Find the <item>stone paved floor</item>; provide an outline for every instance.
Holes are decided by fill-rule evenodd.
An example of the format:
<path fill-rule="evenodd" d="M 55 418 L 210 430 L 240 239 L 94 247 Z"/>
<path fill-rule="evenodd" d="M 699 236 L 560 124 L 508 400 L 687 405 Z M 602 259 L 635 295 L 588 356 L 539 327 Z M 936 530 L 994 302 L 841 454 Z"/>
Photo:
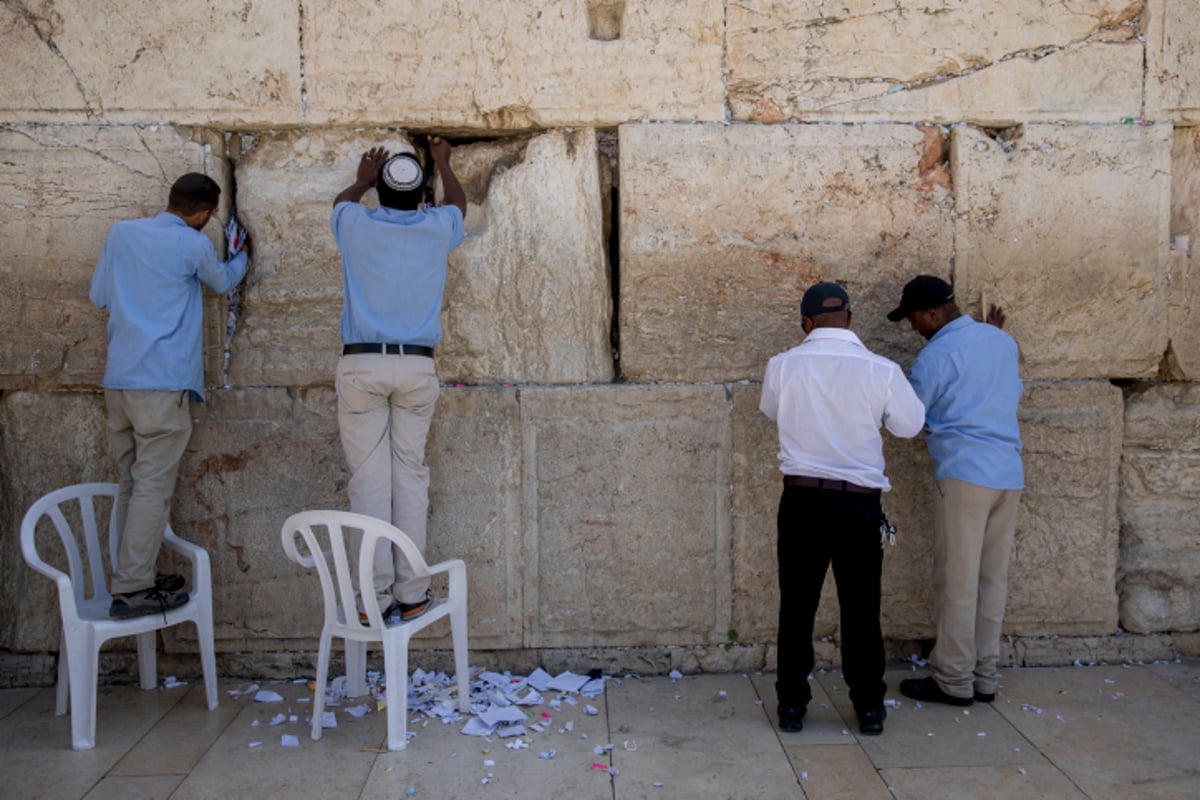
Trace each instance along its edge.
<path fill-rule="evenodd" d="M 985 798 L 1200 798 L 1200 658 L 1171 665 L 1008 669 L 996 704 L 961 709 L 918 705 L 898 695 L 897 684 L 913 672 L 907 666 L 888 670 L 889 698 L 895 698 L 882 737 L 859 737 L 840 673 L 818 674 L 804 732 L 783 734 L 775 728 L 773 674 L 632 678 L 610 682 L 605 696 L 555 711 L 551 728 L 521 750 L 459 733 L 460 725 L 414 721 L 415 736 L 404 753 L 384 753 L 385 716 L 374 712 L 359 720 L 339 712 L 339 724 L 314 743 L 303 722 L 307 687 L 302 684 L 269 685 L 286 698 L 282 705 L 231 699 L 226 692 L 245 683 L 224 681 L 218 711 L 204 710 L 202 685 L 142 692 L 135 687 L 102 688 L 98 709 L 97 749 L 83 753 L 70 750 L 68 717 L 55 717 L 53 688 L 0 690 L 0 798 L 119 800 L 218 798 L 348 798 L 379 799 L 530 798 L 632 800 L 711 798 L 849 798 L 853 800 Z M 269 719 L 290 708 L 301 720 L 271 728 Z M 283 733 L 299 736 L 299 747 L 281 747 Z M 598 757 L 593 747 L 610 743 L 611 753 Z M 583 712 L 589 701 L 600 713 Z"/>

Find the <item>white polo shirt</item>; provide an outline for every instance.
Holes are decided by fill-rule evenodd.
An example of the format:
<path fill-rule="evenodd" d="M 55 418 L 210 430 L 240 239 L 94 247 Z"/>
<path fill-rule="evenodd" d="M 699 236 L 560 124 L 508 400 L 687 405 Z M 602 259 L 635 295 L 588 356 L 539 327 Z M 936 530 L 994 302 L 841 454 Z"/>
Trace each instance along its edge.
<path fill-rule="evenodd" d="M 924 408 L 898 364 L 869 351 L 852 331 L 838 328 L 815 328 L 799 346 L 770 358 L 763 381 L 760 410 L 778 424 L 780 469 L 785 474 L 847 481 L 862 486 L 890 490 L 890 484 L 884 473 L 881 427 L 902 438 L 911 438 L 921 431 L 924 421 Z"/>

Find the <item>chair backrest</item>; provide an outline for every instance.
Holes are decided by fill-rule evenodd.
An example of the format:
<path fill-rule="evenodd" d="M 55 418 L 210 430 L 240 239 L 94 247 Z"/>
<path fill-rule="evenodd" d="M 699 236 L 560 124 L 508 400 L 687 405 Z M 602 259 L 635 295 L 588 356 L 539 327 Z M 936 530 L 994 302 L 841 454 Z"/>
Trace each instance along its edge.
<path fill-rule="evenodd" d="M 357 615 L 356 590 L 364 598 L 374 599 L 373 554 L 381 539 L 400 549 L 417 577 L 430 576 L 428 565 L 419 550 L 407 535 L 387 522 L 356 513 L 330 510 L 314 510 L 294 514 L 284 522 L 281 533 L 283 548 L 290 559 L 307 568 L 316 568 L 322 584 L 326 623 L 338 620 L 338 605 L 345 609 L 345 624 L 382 628 L 384 623 L 376 602 L 363 603 L 369 621 L 361 624 Z M 357 582 L 351 578 L 349 531 L 361 532 L 361 541 L 356 552 L 358 569 Z M 303 539 L 307 553 L 301 553 L 297 546 L 298 537 Z M 324 535 L 318 534 L 318 529 L 324 529 Z"/>
<path fill-rule="evenodd" d="M 68 486 L 51 492 L 38 499 L 27 512 L 22 521 L 20 539 L 23 557 L 30 566 L 58 583 L 61 595 L 63 588 L 60 578 L 69 581 L 76 606 L 88 599 L 110 599 L 96 517 L 95 498 L 103 496 L 111 499 L 108 532 L 109 566 L 115 568 L 117 560 L 118 538 L 116 534 L 116 500 L 119 487 L 114 483 L 87 483 Z M 42 516 L 50 517 L 66 555 L 68 574 L 50 565 L 39 555 L 36 545 L 36 529 Z M 80 530 L 74 529 L 67 517 L 71 504 L 78 504 Z M 92 597 L 85 597 L 86 584 L 84 569 L 84 557 L 91 580 Z M 86 552 L 79 552 L 81 542 Z"/>

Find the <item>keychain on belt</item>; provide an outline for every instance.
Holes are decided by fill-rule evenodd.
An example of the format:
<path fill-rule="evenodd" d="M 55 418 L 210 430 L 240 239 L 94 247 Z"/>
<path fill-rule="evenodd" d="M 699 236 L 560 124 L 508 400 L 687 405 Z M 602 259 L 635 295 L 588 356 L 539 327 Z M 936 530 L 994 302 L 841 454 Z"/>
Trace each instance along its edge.
<path fill-rule="evenodd" d="M 894 546 L 896 538 L 896 527 L 890 523 L 885 514 L 881 519 L 880 523 L 881 547 L 889 544 Z"/>

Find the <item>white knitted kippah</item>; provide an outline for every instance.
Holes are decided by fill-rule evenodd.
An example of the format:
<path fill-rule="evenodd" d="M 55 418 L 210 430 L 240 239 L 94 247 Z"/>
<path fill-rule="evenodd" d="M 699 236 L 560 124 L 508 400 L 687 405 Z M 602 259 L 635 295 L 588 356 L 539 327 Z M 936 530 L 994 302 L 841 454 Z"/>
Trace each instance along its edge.
<path fill-rule="evenodd" d="M 422 185 L 424 178 L 423 170 L 419 163 L 411 154 L 401 153 L 392 157 L 385 163 L 381 173 L 381 177 L 386 186 L 395 191 L 405 192 L 414 190 Z"/>

